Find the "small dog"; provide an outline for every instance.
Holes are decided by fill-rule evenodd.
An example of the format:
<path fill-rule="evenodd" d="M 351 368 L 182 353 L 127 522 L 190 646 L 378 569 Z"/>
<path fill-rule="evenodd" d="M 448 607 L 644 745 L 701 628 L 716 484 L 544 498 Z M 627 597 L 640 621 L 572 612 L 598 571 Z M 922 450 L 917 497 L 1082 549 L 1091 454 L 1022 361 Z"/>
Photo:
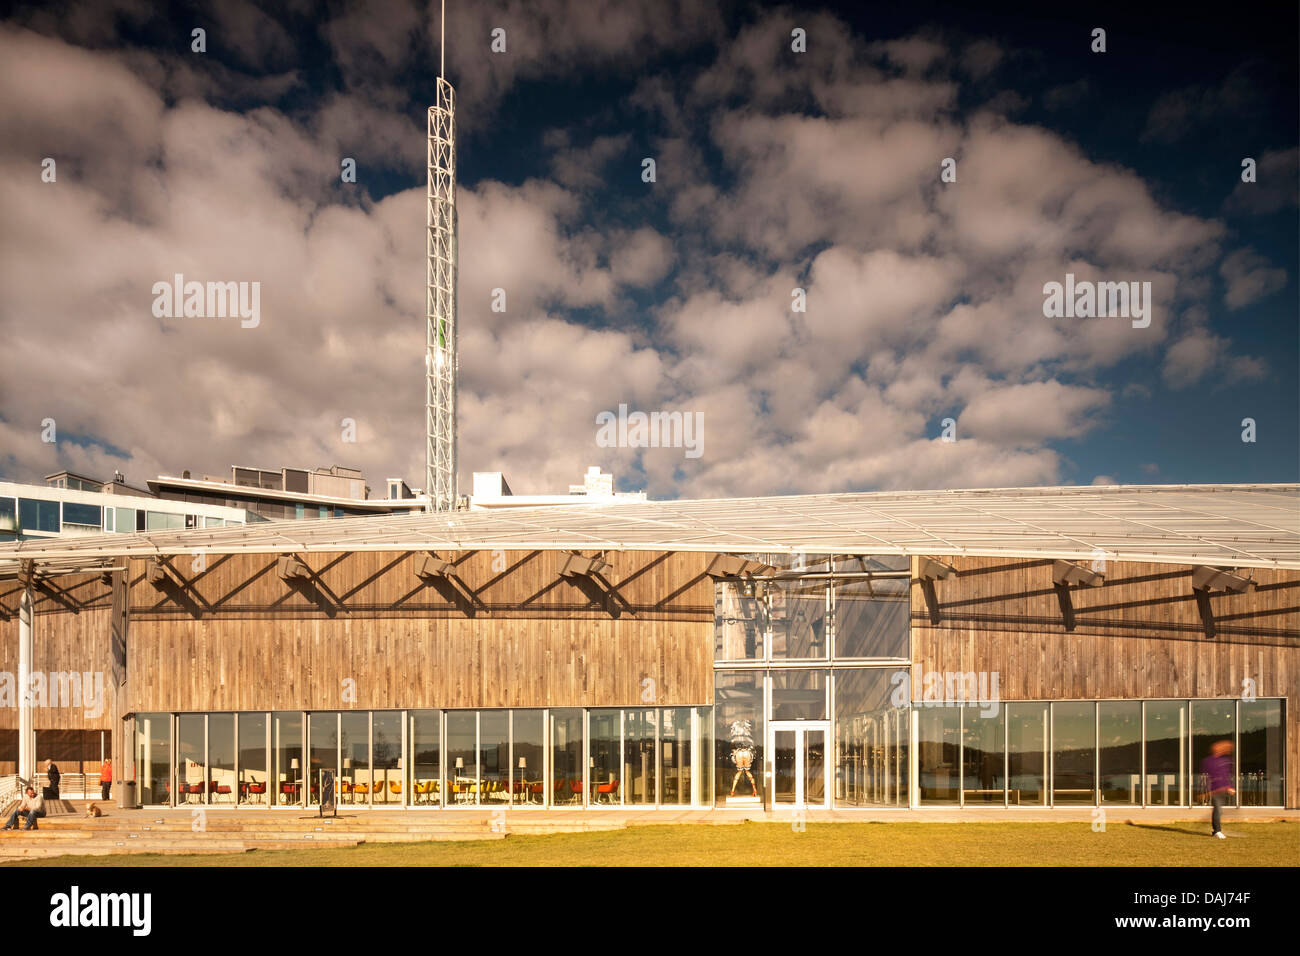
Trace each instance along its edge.
<path fill-rule="evenodd" d="M 102 811 L 95 803 L 91 803 L 87 808 L 87 812 L 86 813 L 87 817 L 98 818 L 102 816 Z"/>

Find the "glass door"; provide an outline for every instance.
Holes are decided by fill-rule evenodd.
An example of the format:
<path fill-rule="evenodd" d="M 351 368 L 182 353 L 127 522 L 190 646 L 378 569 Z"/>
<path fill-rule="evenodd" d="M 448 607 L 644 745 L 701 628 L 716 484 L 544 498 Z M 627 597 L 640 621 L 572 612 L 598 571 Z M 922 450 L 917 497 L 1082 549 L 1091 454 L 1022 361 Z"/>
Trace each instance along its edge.
<path fill-rule="evenodd" d="M 777 808 L 799 808 L 822 809 L 827 807 L 828 784 L 827 779 L 826 745 L 829 738 L 829 724 L 825 722 L 801 721 L 771 721 L 769 748 L 771 763 L 773 804 Z"/>

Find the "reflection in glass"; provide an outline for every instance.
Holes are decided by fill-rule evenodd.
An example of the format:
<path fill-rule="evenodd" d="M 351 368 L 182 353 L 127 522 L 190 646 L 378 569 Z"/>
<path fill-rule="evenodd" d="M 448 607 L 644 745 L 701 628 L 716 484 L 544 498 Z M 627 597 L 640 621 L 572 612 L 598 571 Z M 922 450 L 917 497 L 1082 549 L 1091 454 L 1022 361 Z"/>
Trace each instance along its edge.
<path fill-rule="evenodd" d="M 276 783 L 275 800 L 277 805 L 296 805 L 302 802 L 303 720 L 301 712 L 277 712 L 272 714 L 274 777 Z"/>
<path fill-rule="evenodd" d="M 979 705 L 962 707 L 962 776 L 963 800 L 966 805 L 991 804 L 1002 805 L 1005 799 L 1005 758 L 1003 744 L 1003 713 L 1001 707 L 994 704 L 987 707 Z"/>
<path fill-rule="evenodd" d="M 205 719 L 203 715 L 183 714 L 177 716 L 177 763 L 175 776 L 177 783 L 177 802 L 205 802 L 207 789 L 205 778 Z"/>
<path fill-rule="evenodd" d="M 374 711 L 373 716 L 372 732 L 373 738 L 373 772 L 375 784 L 371 794 L 373 802 L 397 805 L 404 803 L 401 739 L 401 713 L 393 711 Z"/>
<path fill-rule="evenodd" d="M 714 707 L 701 707 L 696 708 L 692 734 L 699 733 L 698 739 L 692 738 L 692 747 L 695 776 L 692 781 L 691 805 L 712 805 L 714 797 L 715 753 L 714 738 Z"/>
<path fill-rule="evenodd" d="M 1094 702 L 1055 702 L 1052 706 L 1054 756 L 1053 763 L 1053 805 L 1093 804 L 1095 800 L 1096 711 Z"/>
<path fill-rule="evenodd" d="M 509 733 L 509 712 L 504 710 L 485 710 L 480 712 L 479 745 L 480 802 L 484 804 L 501 805 L 508 802 Z"/>
<path fill-rule="evenodd" d="M 628 710 L 624 716 L 624 734 L 623 773 L 625 802 L 629 805 L 653 805 L 656 801 L 656 754 L 657 714 L 655 710 Z"/>
<path fill-rule="evenodd" d="M 825 731 L 805 728 L 803 732 L 804 744 L 804 788 L 805 804 L 811 806 L 823 806 L 825 802 Z"/>
<path fill-rule="evenodd" d="M 773 802 L 777 805 L 791 805 L 796 803 L 798 783 L 798 755 L 799 733 L 793 730 L 774 730 L 772 734 L 772 761 L 773 773 L 772 784 Z"/>
<path fill-rule="evenodd" d="M 771 671 L 771 720 L 794 720 L 801 719 L 818 720 L 826 718 L 827 696 L 827 679 L 825 670 Z"/>
<path fill-rule="evenodd" d="M 763 583 L 749 582 L 721 581 L 715 586 L 715 660 L 757 660 L 763 658 L 763 639 L 766 628 L 767 612 Z"/>
<path fill-rule="evenodd" d="M 263 713 L 243 713 L 238 716 L 238 756 L 239 772 L 238 791 L 240 803 L 268 805 L 268 791 L 267 716 Z"/>
<path fill-rule="evenodd" d="M 1187 805 L 1188 702 L 1180 700 L 1154 700 L 1145 702 L 1146 771 L 1145 790 L 1145 804 L 1150 805 Z"/>
<path fill-rule="evenodd" d="M 836 743 L 835 792 L 836 806 L 906 806 L 909 799 L 907 781 L 908 762 L 909 712 L 906 706 L 894 707 L 895 699 L 905 704 L 908 670 L 892 668 L 854 668 L 835 671 L 835 739 Z"/>
<path fill-rule="evenodd" d="M 1045 702 L 1005 703 L 1007 715 L 1008 777 L 1008 800 L 1011 805 L 1034 805 L 1045 806 L 1047 802 L 1049 705 Z"/>
<path fill-rule="evenodd" d="M 886 578 L 867 581 L 836 582 L 834 596 L 835 612 L 835 655 L 839 658 L 852 657 L 856 658 L 873 657 L 906 658 L 909 653 L 909 620 L 910 580 L 905 578 Z"/>
<path fill-rule="evenodd" d="M 687 805 L 691 803 L 692 773 L 692 712 L 691 708 L 669 708 L 661 711 L 660 750 L 660 803 L 668 805 Z"/>
<path fill-rule="evenodd" d="M 135 719 L 136 737 L 136 764 L 139 788 L 138 800 L 143 805 L 161 805 L 170 803 L 171 749 L 171 716 L 164 713 L 137 714 Z"/>
<path fill-rule="evenodd" d="M 370 733 L 369 714 L 365 712 L 343 712 L 341 716 L 341 730 L 342 768 L 336 789 L 336 800 L 363 805 L 382 799 L 382 794 L 376 793 L 374 774 L 371 769 L 369 737 Z"/>
<path fill-rule="evenodd" d="M 715 761 L 715 798 L 717 805 L 746 804 L 762 798 L 762 773 L 764 765 L 764 706 L 763 675 L 761 671 L 715 671 Z"/>
<path fill-rule="evenodd" d="M 1240 730 L 1239 789 L 1242 806 L 1282 806 L 1284 802 L 1284 750 L 1285 740 L 1282 717 L 1283 702 L 1280 698 L 1240 702 Z"/>
<path fill-rule="evenodd" d="M 560 805 L 582 804 L 583 800 L 583 711 L 577 708 L 563 708 L 550 710 L 553 784 L 552 803 Z"/>
<path fill-rule="evenodd" d="M 823 582 L 778 582 L 769 587 L 771 641 L 770 656 L 772 660 L 820 659 L 827 658 L 827 589 Z"/>
<path fill-rule="evenodd" d="M 1100 795 L 1102 803 L 1140 804 L 1142 797 L 1140 784 L 1141 778 L 1141 754 L 1142 705 L 1140 701 L 1106 701 L 1098 703 L 1098 724 L 1099 732 L 1098 757 L 1100 772 Z"/>
<path fill-rule="evenodd" d="M 309 775 L 307 779 L 310 806 L 318 805 L 320 796 L 320 770 L 330 770 L 338 778 L 338 736 L 339 716 L 338 712 L 317 712 L 309 715 Z"/>
<path fill-rule="evenodd" d="M 593 792 L 594 803 L 619 804 L 619 778 L 622 714 L 622 710 L 590 710 L 589 715 L 589 731 L 590 735 L 589 750 L 589 777 Z"/>
<path fill-rule="evenodd" d="M 440 713 L 435 710 L 410 712 L 410 744 L 412 756 L 412 765 L 410 782 L 415 804 L 422 806 L 441 805 L 443 792 L 440 756 Z"/>
<path fill-rule="evenodd" d="M 515 785 L 513 789 L 513 801 L 517 804 L 541 804 L 545 798 L 544 783 L 544 716 L 542 710 L 514 710 L 512 716 L 512 735 L 513 753 L 512 764 L 515 776 Z"/>
<path fill-rule="evenodd" d="M 234 804 L 235 800 L 235 714 L 215 713 L 208 716 L 208 799 L 210 803 Z"/>
<path fill-rule="evenodd" d="M 928 704 L 917 708 L 918 786 L 919 801 L 924 804 L 957 804 L 959 799 L 959 782 L 960 706 L 944 704 L 934 706 Z"/>
<path fill-rule="evenodd" d="M 448 797 L 452 804 L 461 806 L 472 805 L 478 802 L 479 793 L 477 759 L 477 711 L 447 711 L 445 715 L 447 732 L 447 755 Z"/>
<path fill-rule="evenodd" d="M 1232 743 L 1234 739 L 1236 704 L 1235 700 L 1200 700 L 1191 702 L 1192 752 L 1192 765 L 1196 782 L 1193 795 L 1197 805 L 1209 805 L 1208 776 L 1202 772 L 1202 762 L 1208 757 L 1215 742 L 1225 740 Z M 1235 805 L 1236 796 L 1228 795 L 1229 806 Z M 1235 767 L 1235 751 L 1232 755 Z"/>

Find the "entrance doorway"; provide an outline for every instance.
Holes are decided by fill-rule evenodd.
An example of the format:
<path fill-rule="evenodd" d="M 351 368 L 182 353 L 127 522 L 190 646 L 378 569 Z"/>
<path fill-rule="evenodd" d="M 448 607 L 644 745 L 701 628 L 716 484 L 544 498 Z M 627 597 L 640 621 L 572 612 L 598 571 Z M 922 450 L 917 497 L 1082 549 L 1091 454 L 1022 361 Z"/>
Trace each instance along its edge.
<path fill-rule="evenodd" d="M 772 763 L 772 785 L 773 805 L 778 808 L 826 809 L 828 805 L 829 784 L 828 779 L 829 765 L 825 755 L 830 734 L 829 721 L 771 721 L 770 726 L 769 751 Z"/>

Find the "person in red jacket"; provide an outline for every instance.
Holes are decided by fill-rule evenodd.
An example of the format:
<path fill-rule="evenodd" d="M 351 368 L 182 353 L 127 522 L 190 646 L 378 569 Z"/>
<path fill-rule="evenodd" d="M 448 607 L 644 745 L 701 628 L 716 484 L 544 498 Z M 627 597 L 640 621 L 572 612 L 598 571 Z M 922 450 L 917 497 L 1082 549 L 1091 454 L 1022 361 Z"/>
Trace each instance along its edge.
<path fill-rule="evenodd" d="M 107 802 L 110 798 L 112 779 L 112 766 L 111 759 L 106 757 L 102 763 L 100 773 L 100 782 L 102 799 Z"/>

